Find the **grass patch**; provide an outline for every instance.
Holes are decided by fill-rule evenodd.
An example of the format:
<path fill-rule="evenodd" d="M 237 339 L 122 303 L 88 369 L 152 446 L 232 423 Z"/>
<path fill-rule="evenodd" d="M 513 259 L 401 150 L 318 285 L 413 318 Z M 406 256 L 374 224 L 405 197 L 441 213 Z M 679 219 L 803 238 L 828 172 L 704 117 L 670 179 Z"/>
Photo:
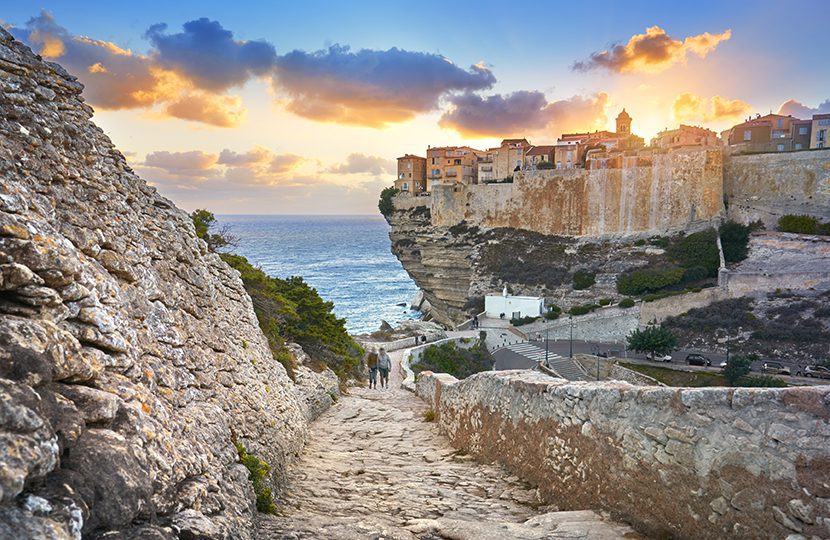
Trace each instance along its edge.
<path fill-rule="evenodd" d="M 703 371 L 684 371 L 654 366 L 621 362 L 619 365 L 628 369 L 647 375 L 668 386 L 677 387 L 697 387 L 728 386 L 726 379 L 720 374 Z"/>
<path fill-rule="evenodd" d="M 423 420 L 426 422 L 434 422 L 435 418 L 435 413 L 433 409 L 429 408 L 422 413 Z"/>
<path fill-rule="evenodd" d="M 236 442 L 235 444 L 239 460 L 249 471 L 249 480 L 251 481 L 256 498 L 256 502 L 257 510 L 264 513 L 275 514 L 277 510 L 276 505 L 273 500 L 272 490 L 265 485 L 265 479 L 270 471 L 270 467 L 265 461 L 260 459 L 256 455 L 248 453 L 246 448 L 242 443 Z"/>

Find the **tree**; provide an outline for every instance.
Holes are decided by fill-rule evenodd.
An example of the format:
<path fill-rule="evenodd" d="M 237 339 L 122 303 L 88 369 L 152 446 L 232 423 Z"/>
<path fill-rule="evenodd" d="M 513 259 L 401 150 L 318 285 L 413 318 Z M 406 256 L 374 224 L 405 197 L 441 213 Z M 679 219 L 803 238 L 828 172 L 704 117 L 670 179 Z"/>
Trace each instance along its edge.
<path fill-rule="evenodd" d="M 752 361 L 758 357 L 754 355 L 741 356 L 743 355 L 733 355 L 728 361 L 722 373 L 730 386 L 736 386 L 739 380 L 745 376 L 750 372 Z"/>
<path fill-rule="evenodd" d="M 204 209 L 196 209 L 190 216 L 194 224 L 197 236 L 206 242 L 210 251 L 216 251 L 221 248 L 229 246 L 235 246 L 237 242 L 236 238 L 230 234 L 230 228 L 226 225 L 220 226 L 217 233 L 210 230 L 219 225 L 213 213 Z"/>
<path fill-rule="evenodd" d="M 381 191 L 378 207 L 381 214 L 388 219 L 390 215 L 394 212 L 394 204 L 391 198 L 399 193 L 399 190 L 393 186 L 385 188 Z"/>
<path fill-rule="evenodd" d="M 636 329 L 626 337 L 629 348 L 637 352 L 643 352 L 648 353 L 654 356 L 667 354 L 675 347 L 677 340 L 673 333 L 665 327 L 652 325 L 642 330 Z"/>

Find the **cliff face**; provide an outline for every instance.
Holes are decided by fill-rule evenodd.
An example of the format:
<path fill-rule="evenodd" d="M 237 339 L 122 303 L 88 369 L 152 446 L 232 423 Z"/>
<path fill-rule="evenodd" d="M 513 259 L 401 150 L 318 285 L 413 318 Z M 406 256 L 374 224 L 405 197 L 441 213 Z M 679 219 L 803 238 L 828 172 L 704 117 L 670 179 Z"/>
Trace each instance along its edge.
<path fill-rule="evenodd" d="M 482 310 L 484 295 L 498 293 L 507 285 L 514 294 L 547 296 L 563 308 L 594 301 L 602 297 L 619 297 L 616 288 L 617 276 L 631 268 L 664 262 L 666 258 L 663 250 L 649 245 L 637 246 L 631 243 L 546 235 L 519 229 L 501 228 L 486 230 L 462 224 L 450 227 L 432 226 L 428 197 L 399 197 L 394 200 L 396 209 L 390 217 L 392 250 L 409 274 L 423 291 L 431 306 L 431 317 L 440 323 L 452 326 L 469 318 L 473 309 Z M 573 284 L 574 273 L 579 270 L 595 274 L 596 283 L 583 290 L 575 290 Z"/>
<path fill-rule="evenodd" d="M 229 268 L 196 237 L 188 216 L 137 177 L 101 130 L 89 121 L 93 111 L 80 98 L 81 85 L 55 64 L 45 63 L 0 28 L 0 358 L 0 521 L 6 538 L 63 538 L 96 537 L 108 531 L 121 531 L 119 538 L 212 537 L 247 538 L 255 508 L 247 470 L 238 463 L 233 436 L 272 466 L 272 484 L 278 484 L 285 464 L 303 445 L 306 419 L 318 411 L 318 400 L 307 400 L 272 358 L 238 274 Z M 320 385 L 306 379 L 303 386 L 313 391 Z"/>

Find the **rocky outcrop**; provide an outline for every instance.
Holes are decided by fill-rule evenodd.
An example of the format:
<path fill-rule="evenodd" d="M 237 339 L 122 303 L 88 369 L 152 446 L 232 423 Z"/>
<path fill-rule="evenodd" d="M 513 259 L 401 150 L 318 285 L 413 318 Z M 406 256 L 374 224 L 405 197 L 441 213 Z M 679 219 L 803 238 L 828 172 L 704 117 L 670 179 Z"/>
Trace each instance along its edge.
<path fill-rule="evenodd" d="M 248 538 L 255 507 L 247 470 L 237 462 L 234 437 L 273 467 L 269 482 L 278 486 L 286 464 L 302 447 L 307 421 L 321 406 L 307 403 L 282 366 L 273 360 L 239 277 L 196 237 L 188 216 L 137 177 L 103 132 L 89 121 L 93 111 L 81 99 L 82 86 L 58 65 L 46 63 L 0 28 L 0 410 L 0 538 L 97 538 L 116 530 L 119 538 Z"/>
<path fill-rule="evenodd" d="M 420 373 L 416 391 L 432 408 L 441 431 L 456 447 L 487 463 L 497 461 L 538 488 L 541 499 L 562 509 L 601 508 L 655 538 L 701 539 L 744 538 L 827 538 L 830 532 L 830 392 L 826 386 L 779 389 L 638 387 L 623 383 L 573 383 L 529 371 L 483 372 L 459 381 L 446 374 Z"/>
<path fill-rule="evenodd" d="M 578 304 L 594 302 L 603 297 L 619 297 L 616 287 L 617 277 L 627 270 L 648 264 L 657 264 L 666 261 L 664 250 L 647 244 L 635 245 L 636 236 L 614 241 L 591 237 L 579 238 L 545 235 L 520 229 L 505 228 L 483 229 L 462 224 L 451 227 L 435 227 L 431 222 L 428 197 L 399 197 L 394 198 L 396 209 L 388 218 L 391 226 L 390 236 L 393 252 L 416 283 L 431 306 L 430 314 L 433 320 L 448 326 L 455 326 L 483 309 L 483 296 L 500 292 L 506 285 L 516 294 L 545 296 L 563 308 Z M 573 274 L 578 270 L 595 273 L 595 284 L 583 291 L 573 288 Z"/>

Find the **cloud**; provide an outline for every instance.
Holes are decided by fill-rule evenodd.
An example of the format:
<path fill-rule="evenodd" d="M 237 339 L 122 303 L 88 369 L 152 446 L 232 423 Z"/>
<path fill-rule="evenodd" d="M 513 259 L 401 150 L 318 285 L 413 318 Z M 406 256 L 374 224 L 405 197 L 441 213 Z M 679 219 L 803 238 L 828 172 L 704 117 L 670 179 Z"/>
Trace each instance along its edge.
<path fill-rule="evenodd" d="M 722 121 L 741 117 L 751 113 L 752 109 L 751 105 L 739 99 L 728 99 L 716 95 L 708 100 L 691 93 L 685 93 L 678 95 L 672 106 L 673 115 L 677 122 L 701 122 L 705 123 Z"/>
<path fill-rule="evenodd" d="M 219 127 L 237 127 L 244 121 L 247 112 L 239 97 L 218 95 L 196 92 L 184 96 L 166 105 L 165 112 L 169 115 L 176 118 L 201 122 Z"/>
<path fill-rule="evenodd" d="M 809 119 L 816 114 L 830 114 L 830 98 L 821 103 L 815 108 L 811 108 L 793 99 L 789 99 L 781 105 L 777 114 L 786 115 L 791 115 L 798 118 Z"/>
<path fill-rule="evenodd" d="M 639 72 L 657 72 L 665 70 L 675 64 L 684 63 L 690 53 L 703 59 L 716 48 L 718 44 L 731 38 L 731 29 L 718 34 L 705 33 L 688 37 L 683 40 L 674 39 L 658 26 L 653 26 L 646 29 L 646 33 L 632 36 L 626 44 L 618 44 L 607 50 L 595 52 L 586 60 L 574 63 L 572 69 L 576 71 L 586 71 L 596 68 L 604 68 L 618 73 Z"/>
<path fill-rule="evenodd" d="M 203 18 L 184 23 L 182 32 L 174 34 L 166 34 L 167 24 L 153 24 L 144 35 L 155 47 L 153 57 L 159 65 L 179 73 L 191 80 L 197 87 L 213 91 L 224 91 L 231 87 L 244 84 L 250 77 L 268 74 L 276 61 L 276 53 L 273 45 L 264 41 L 238 41 L 233 39 L 233 33 L 223 28 L 219 22 Z"/>
<path fill-rule="evenodd" d="M 11 32 L 49 60 L 58 61 L 71 73 L 79 78 L 85 87 L 84 98 L 97 109 L 108 110 L 161 107 L 165 115 L 222 127 L 235 127 L 244 119 L 245 110 L 239 97 L 221 95 L 198 87 L 198 78 L 188 78 L 188 73 L 161 65 L 153 55 L 147 56 L 136 54 L 113 43 L 74 35 L 58 24 L 49 12 L 42 11 L 40 15 L 29 20 L 24 29 L 12 27 Z"/>
<path fill-rule="evenodd" d="M 454 129 L 462 135 L 471 137 L 523 135 L 532 132 L 558 130 L 559 133 L 571 131 L 583 131 L 604 126 L 607 119 L 604 112 L 607 101 L 607 94 L 599 93 L 587 97 L 577 95 L 567 99 L 549 102 L 540 91 L 519 91 L 509 94 L 497 94 L 485 97 L 469 92 L 449 99 L 451 109 L 443 114 L 439 122 L 442 127 Z"/>
<path fill-rule="evenodd" d="M 479 90 L 491 87 L 497 81 L 489 69 L 480 65 L 471 66 L 469 70 L 464 70 L 440 55 L 392 48 L 386 51 L 363 49 L 353 53 L 347 46 L 335 45 L 327 49 L 311 53 L 295 50 L 277 59 L 274 82 L 275 90 L 287 97 L 286 108 L 295 114 L 315 120 L 378 127 L 411 119 L 416 115 L 437 108 L 439 99 L 452 92 Z"/>
<path fill-rule="evenodd" d="M 147 155 L 143 164 L 146 167 L 161 169 L 174 176 L 183 177 L 191 177 L 200 179 L 207 178 L 216 174 L 214 167 L 217 162 L 217 155 L 207 153 L 200 151 L 177 152 L 157 151 Z"/>
<path fill-rule="evenodd" d="M 391 160 L 376 156 L 372 156 L 359 153 L 352 153 L 347 157 L 346 162 L 328 168 L 325 172 L 336 174 L 348 174 L 367 173 L 374 176 L 378 176 L 385 173 L 392 174 L 396 173 L 396 164 Z"/>
<path fill-rule="evenodd" d="M 219 156 L 218 163 L 223 165 L 234 166 L 249 166 L 264 163 L 270 161 L 273 156 L 272 152 L 266 148 L 258 146 L 246 152 L 240 153 L 227 149 L 222 150 Z"/>
<path fill-rule="evenodd" d="M 284 174 L 296 168 L 304 162 L 304 159 L 300 156 L 292 154 L 285 154 L 281 155 L 276 155 L 272 158 L 267 172 L 279 174 Z"/>

